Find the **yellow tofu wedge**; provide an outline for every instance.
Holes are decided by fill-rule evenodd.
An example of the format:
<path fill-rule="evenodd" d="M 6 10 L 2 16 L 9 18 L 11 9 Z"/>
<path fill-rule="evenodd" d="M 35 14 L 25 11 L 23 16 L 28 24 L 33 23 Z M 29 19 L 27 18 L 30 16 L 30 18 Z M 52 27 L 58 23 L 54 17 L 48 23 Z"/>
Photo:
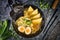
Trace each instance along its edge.
<path fill-rule="evenodd" d="M 40 24 L 42 22 L 42 18 L 40 18 L 38 19 L 32 20 L 32 23 L 35 24 Z"/>
<path fill-rule="evenodd" d="M 24 16 L 27 17 L 28 17 L 28 13 L 26 8 L 24 11 Z"/>
<path fill-rule="evenodd" d="M 41 17 L 40 13 L 36 15 L 31 17 L 31 19 L 36 19 Z"/>
<path fill-rule="evenodd" d="M 38 9 L 35 9 L 31 14 L 30 12 L 30 16 L 32 16 L 38 14 Z"/>
<path fill-rule="evenodd" d="M 30 6 L 29 5 L 28 12 L 32 13 L 30 12 L 33 12 L 34 9 Z"/>
<path fill-rule="evenodd" d="M 29 17 L 28 12 L 26 12 L 25 14 L 24 12 L 24 17 Z"/>

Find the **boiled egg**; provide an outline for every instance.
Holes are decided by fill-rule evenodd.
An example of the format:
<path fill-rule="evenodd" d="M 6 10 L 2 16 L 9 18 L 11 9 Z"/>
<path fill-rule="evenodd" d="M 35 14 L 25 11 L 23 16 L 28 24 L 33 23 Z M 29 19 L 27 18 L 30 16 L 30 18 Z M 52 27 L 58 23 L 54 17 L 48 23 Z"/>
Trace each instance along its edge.
<path fill-rule="evenodd" d="M 25 32 L 26 35 L 29 35 L 31 32 L 31 28 L 30 27 L 26 27 Z"/>
<path fill-rule="evenodd" d="M 23 26 L 19 26 L 18 28 L 18 32 L 19 31 L 23 33 L 25 31 L 25 27 Z"/>

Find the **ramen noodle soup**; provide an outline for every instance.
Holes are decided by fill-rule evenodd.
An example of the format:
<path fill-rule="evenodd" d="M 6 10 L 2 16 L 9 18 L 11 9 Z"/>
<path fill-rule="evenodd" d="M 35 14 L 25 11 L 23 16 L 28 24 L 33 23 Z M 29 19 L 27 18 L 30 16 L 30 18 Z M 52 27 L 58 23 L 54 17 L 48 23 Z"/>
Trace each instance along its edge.
<path fill-rule="evenodd" d="M 29 7 L 24 9 L 24 14 L 23 12 L 24 16 L 19 17 L 16 21 L 17 22 L 15 22 L 18 27 L 17 26 L 18 31 L 27 35 L 33 34 L 36 33 L 40 28 L 41 30 L 42 19 L 41 15 L 38 11 L 38 9 L 33 9 L 30 5 Z"/>

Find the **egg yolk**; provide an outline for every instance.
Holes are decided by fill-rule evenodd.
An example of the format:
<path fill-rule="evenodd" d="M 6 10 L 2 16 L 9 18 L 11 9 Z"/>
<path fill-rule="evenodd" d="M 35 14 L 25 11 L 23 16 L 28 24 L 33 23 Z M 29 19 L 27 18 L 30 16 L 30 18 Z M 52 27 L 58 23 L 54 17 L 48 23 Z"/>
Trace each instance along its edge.
<path fill-rule="evenodd" d="M 24 32 L 25 31 L 25 27 L 21 26 L 19 28 L 18 26 L 18 30 L 21 32 Z"/>
<path fill-rule="evenodd" d="M 28 27 L 25 29 L 25 34 L 29 35 L 31 33 L 31 29 L 32 28 Z"/>

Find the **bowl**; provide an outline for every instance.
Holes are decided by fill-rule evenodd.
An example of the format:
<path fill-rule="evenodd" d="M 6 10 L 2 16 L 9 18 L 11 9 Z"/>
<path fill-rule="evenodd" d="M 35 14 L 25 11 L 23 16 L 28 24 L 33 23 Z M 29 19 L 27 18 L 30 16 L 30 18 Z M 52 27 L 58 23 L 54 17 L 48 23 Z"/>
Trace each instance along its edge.
<path fill-rule="evenodd" d="M 19 17 L 24 16 L 23 13 L 24 8 L 22 11 L 16 13 L 12 10 L 10 13 L 10 15 L 12 19 L 12 23 L 13 27 L 17 34 L 18 34 L 23 37 L 29 38 L 34 37 L 38 35 L 42 32 L 43 29 L 45 24 L 45 22 L 44 18 L 45 20 L 43 12 L 41 10 L 38 6 L 31 4 L 26 4 L 23 6 L 25 8 L 29 8 L 27 7 L 32 6 L 33 9 L 36 9 L 37 8 L 43 19 L 42 21 L 42 25 L 41 30 L 39 29 L 36 33 L 28 35 L 25 34 L 18 31 L 17 26 L 15 23 L 15 22 Z M 19 4 L 17 4 L 13 6 L 13 8 L 17 6 L 20 6 L 22 9 L 22 5 L 21 7 Z"/>

